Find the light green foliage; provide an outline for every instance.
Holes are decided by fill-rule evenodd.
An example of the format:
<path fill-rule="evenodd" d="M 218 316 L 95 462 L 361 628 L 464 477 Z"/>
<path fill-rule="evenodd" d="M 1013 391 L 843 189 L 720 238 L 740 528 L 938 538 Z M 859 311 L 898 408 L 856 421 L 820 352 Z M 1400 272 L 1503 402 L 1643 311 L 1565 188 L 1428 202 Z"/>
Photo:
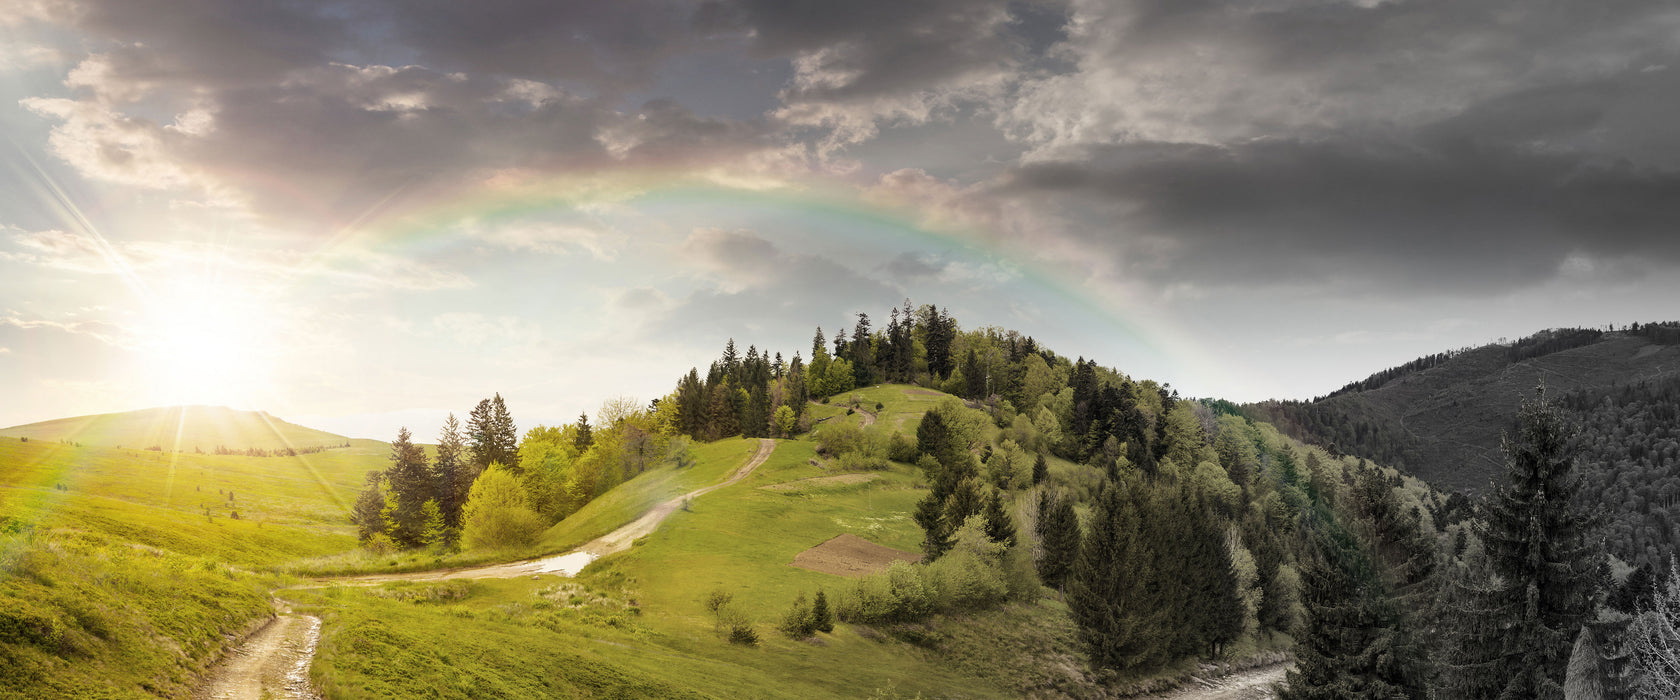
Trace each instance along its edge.
<path fill-rule="evenodd" d="M 785 404 L 777 407 L 773 417 L 773 422 L 777 435 L 781 437 L 792 437 L 797 431 L 797 416 L 794 410 Z"/>
<path fill-rule="evenodd" d="M 1050 407 L 1041 407 L 1034 419 L 1033 424 L 1041 439 L 1041 449 L 1055 449 L 1063 443 L 1063 432 L 1061 428 L 1061 421 Z M 1071 392 L 1069 398 L 1071 402 Z"/>
<path fill-rule="evenodd" d="M 961 400 L 954 397 L 946 397 L 937 404 L 933 410 L 939 412 L 946 422 L 958 446 L 963 449 L 975 449 L 988 442 L 992 429 L 992 421 L 986 412 L 966 407 Z"/>
<path fill-rule="evenodd" d="M 520 458 L 524 473 L 520 479 L 527 495 L 527 505 L 547 522 L 556 522 L 577 508 L 577 474 L 574 466 L 578 458 L 576 445 L 576 426 L 557 428 L 538 426 L 527 431 L 519 448 Z"/>
<path fill-rule="evenodd" d="M 1243 545 L 1240 531 L 1234 524 L 1226 533 L 1225 544 L 1233 572 L 1237 581 L 1238 595 L 1244 609 L 1244 617 L 1243 630 L 1245 635 L 1254 635 L 1258 627 L 1258 612 L 1262 594 L 1258 579 L 1258 568 L 1252 553 Z"/>
<path fill-rule="evenodd" d="M 1166 416 L 1166 434 L 1169 447 L 1167 458 L 1180 465 L 1194 465 L 1205 459 L 1212 461 L 1217 459 L 1217 455 L 1205 452 L 1206 438 L 1201 422 L 1194 413 L 1192 401 L 1178 401 Z"/>
<path fill-rule="evenodd" d="M 421 512 L 423 525 L 422 536 L 422 544 L 431 548 L 440 548 L 449 544 L 451 533 L 441 509 L 438 505 L 436 500 L 429 499 L 423 504 Z"/>
<path fill-rule="evenodd" d="M 1229 512 L 1235 512 L 1241 507 L 1242 491 L 1229 477 L 1228 473 L 1217 464 L 1210 461 L 1204 461 L 1196 465 L 1191 478 L 1196 486 Z"/>
<path fill-rule="evenodd" d="M 483 549 L 524 547 L 532 543 L 541 529 L 541 517 L 528 508 L 525 490 L 514 476 L 498 464 L 492 463 L 476 480 L 470 493 L 463 515 L 464 527 L 463 542 L 468 548 Z"/>

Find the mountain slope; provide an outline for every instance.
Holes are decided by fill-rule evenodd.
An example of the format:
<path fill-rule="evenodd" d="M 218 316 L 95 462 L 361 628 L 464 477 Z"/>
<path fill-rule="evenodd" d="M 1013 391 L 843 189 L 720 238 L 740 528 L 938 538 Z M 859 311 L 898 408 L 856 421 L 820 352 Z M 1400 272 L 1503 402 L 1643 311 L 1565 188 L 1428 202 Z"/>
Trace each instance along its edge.
<path fill-rule="evenodd" d="M 1439 486 L 1472 493 L 1482 492 L 1501 463 L 1500 436 L 1513 425 L 1518 405 L 1543 385 L 1552 397 L 1680 376 L 1680 344 L 1660 330 L 1670 326 L 1646 326 L 1641 332 L 1570 329 L 1543 332 L 1509 345 L 1493 345 L 1436 356 L 1385 372 L 1314 402 L 1268 402 L 1244 407 L 1250 416 L 1274 423 L 1291 435 L 1402 468 Z"/>
<path fill-rule="evenodd" d="M 158 447 L 168 451 L 212 451 L 219 447 L 242 451 L 248 449 L 272 450 L 276 449 L 338 446 L 349 442 L 346 437 L 285 422 L 264 412 L 244 411 L 216 406 L 175 406 L 51 420 L 0 429 L 0 436 L 47 441 L 68 441 L 94 446 Z"/>

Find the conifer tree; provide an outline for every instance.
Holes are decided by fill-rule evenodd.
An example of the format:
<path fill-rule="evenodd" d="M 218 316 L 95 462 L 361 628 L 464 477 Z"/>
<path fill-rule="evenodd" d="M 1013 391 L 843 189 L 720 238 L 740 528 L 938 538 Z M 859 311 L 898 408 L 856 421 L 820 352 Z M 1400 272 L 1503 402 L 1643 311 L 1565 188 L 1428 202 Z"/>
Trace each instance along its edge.
<path fill-rule="evenodd" d="M 587 412 L 581 412 L 577 422 L 577 429 L 574 439 L 574 445 L 580 454 L 588 449 L 594 442 L 593 432 L 588 422 Z"/>
<path fill-rule="evenodd" d="M 413 444 L 409 430 L 403 426 L 391 446 L 390 465 L 385 472 L 385 479 L 396 506 L 391 515 L 393 527 L 392 539 L 405 547 L 413 547 L 423 544 L 425 521 L 422 509 L 424 503 L 432 498 L 433 489 L 425 453 L 419 446 Z"/>
<path fill-rule="evenodd" d="M 364 489 L 360 493 L 352 509 L 351 520 L 357 527 L 358 541 L 365 546 L 374 536 L 385 533 L 385 525 L 382 514 L 387 496 L 383 470 L 371 470 L 366 473 Z"/>
<path fill-rule="evenodd" d="M 472 483 L 478 474 L 467 461 L 464 454 L 464 440 L 458 420 L 450 412 L 440 434 L 436 458 L 433 463 L 433 477 L 439 506 L 449 528 L 459 528 L 461 511 Z"/>
<path fill-rule="evenodd" d="M 1036 486 L 1043 484 L 1048 475 L 1048 468 L 1047 461 L 1044 455 L 1040 452 L 1036 457 L 1032 472 L 1032 484 Z"/>
<path fill-rule="evenodd" d="M 1003 544 L 1008 547 L 1015 546 L 1017 539 L 1015 525 L 1003 501 L 1002 492 L 996 489 L 991 489 L 986 499 L 983 513 L 985 521 L 984 531 L 988 539 L 993 542 Z"/>
<path fill-rule="evenodd" d="M 1040 492 L 1037 530 L 1040 540 L 1041 550 L 1037 568 L 1041 581 L 1046 585 L 1061 591 L 1065 590 L 1066 580 L 1079 555 L 1081 537 L 1078 520 L 1071 499 L 1065 496 L 1053 497 L 1047 489 Z"/>
<path fill-rule="evenodd" d="M 1603 558 L 1587 537 L 1594 521 L 1571 505 L 1578 486 L 1569 432 L 1560 413 L 1541 396 L 1522 405 L 1516 436 L 1506 437 L 1503 481 L 1483 504 L 1483 518 L 1476 526 L 1486 554 L 1460 585 L 1444 618 L 1453 624 L 1438 665 L 1441 695 L 1475 700 L 1482 698 L 1561 698 L 1568 659 L 1579 631 L 1593 613 L 1603 575 Z"/>
<path fill-rule="evenodd" d="M 1098 497 L 1089 535 L 1084 541 L 1067 588 L 1068 607 L 1078 629 L 1078 636 L 1094 665 L 1120 671 L 1156 668 L 1168 659 L 1169 649 L 1164 637 L 1168 621 L 1156 595 L 1154 561 L 1141 540 L 1139 510 L 1122 495 L 1122 486 L 1110 482 Z"/>
<path fill-rule="evenodd" d="M 492 461 L 503 465 L 516 474 L 521 473 L 518 452 L 518 434 L 517 427 L 500 394 L 496 393 L 492 400 L 493 431 L 492 436 Z"/>
<path fill-rule="evenodd" d="M 1327 510 L 1320 510 L 1321 521 L 1313 532 L 1313 547 L 1301 573 L 1306 616 L 1295 650 L 1298 666 L 1290 672 L 1282 696 L 1286 700 L 1396 699 L 1425 697 L 1420 688 L 1406 681 L 1406 668 L 1391 662 L 1385 643 L 1385 633 L 1397 622 L 1394 602 L 1386 596 L 1370 557 L 1354 534 L 1331 520 Z"/>
<path fill-rule="evenodd" d="M 819 588 L 812 605 L 811 614 L 814 629 L 821 632 L 830 633 L 834 631 L 834 614 L 828 603 L 824 592 Z"/>

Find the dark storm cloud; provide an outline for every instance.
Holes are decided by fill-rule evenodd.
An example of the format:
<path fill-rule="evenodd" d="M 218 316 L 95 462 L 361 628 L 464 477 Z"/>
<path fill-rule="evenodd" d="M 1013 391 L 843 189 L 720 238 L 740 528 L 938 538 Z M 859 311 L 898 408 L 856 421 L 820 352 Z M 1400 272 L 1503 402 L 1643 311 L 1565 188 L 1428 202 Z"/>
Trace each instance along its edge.
<path fill-rule="evenodd" d="M 1272 141 L 1229 146 L 1143 144 L 1098 150 L 1085 161 L 1042 163 L 1019 169 L 995 192 L 1030 199 L 1049 196 L 1085 214 L 1072 233 L 1124 260 L 1129 269 L 1161 282 L 1186 281 L 1210 285 L 1295 284 L 1308 277 L 1315 282 L 1351 282 L 1378 287 L 1456 292 L 1498 290 L 1540 283 L 1569 271 L 1568 260 L 1581 258 L 1642 267 L 1680 265 L 1680 206 L 1680 173 L 1586 160 L 1573 155 L 1500 148 L 1429 149 L 1412 142 Z"/>

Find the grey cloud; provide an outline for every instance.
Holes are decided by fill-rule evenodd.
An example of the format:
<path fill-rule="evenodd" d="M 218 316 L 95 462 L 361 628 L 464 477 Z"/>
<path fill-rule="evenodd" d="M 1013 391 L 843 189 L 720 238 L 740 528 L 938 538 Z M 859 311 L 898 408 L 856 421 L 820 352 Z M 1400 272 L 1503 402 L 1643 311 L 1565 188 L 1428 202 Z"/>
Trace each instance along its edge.
<path fill-rule="evenodd" d="M 1680 264 L 1680 242 L 1671 234 L 1680 223 L 1680 173 L 1592 163 L 1576 156 L 1511 149 L 1426 149 L 1414 143 L 1273 140 L 1225 147 L 1152 144 L 1113 147 L 1096 151 L 1090 160 L 1035 164 L 1017 170 L 992 192 L 1027 199 L 1047 197 L 1081 215 L 1080 224 L 1063 231 L 1120 260 L 1127 269 L 1164 283 L 1183 281 L 1207 285 L 1285 285 L 1306 279 L 1372 288 L 1490 293 L 1549 280 L 1576 256 L 1640 266 Z"/>
<path fill-rule="evenodd" d="M 917 280 L 935 277 L 944 270 L 944 265 L 936 265 L 929 261 L 926 256 L 911 252 L 907 252 L 899 254 L 883 266 L 884 271 L 894 280 Z"/>
<path fill-rule="evenodd" d="M 666 313 L 643 329 L 648 338 L 680 338 L 709 347 L 719 336 L 731 335 L 741 341 L 750 338 L 767 338 L 760 345 L 783 338 L 792 345 L 781 346 L 784 351 L 800 347 L 797 337 L 806 333 L 806 345 L 813 313 L 871 311 L 893 307 L 902 297 L 900 291 L 825 257 L 785 252 L 770 241 L 749 232 L 703 232 L 690 239 L 684 250 L 712 269 L 727 270 L 733 282 L 746 274 L 750 281 L 745 285 L 706 287 L 676 301 Z"/>

